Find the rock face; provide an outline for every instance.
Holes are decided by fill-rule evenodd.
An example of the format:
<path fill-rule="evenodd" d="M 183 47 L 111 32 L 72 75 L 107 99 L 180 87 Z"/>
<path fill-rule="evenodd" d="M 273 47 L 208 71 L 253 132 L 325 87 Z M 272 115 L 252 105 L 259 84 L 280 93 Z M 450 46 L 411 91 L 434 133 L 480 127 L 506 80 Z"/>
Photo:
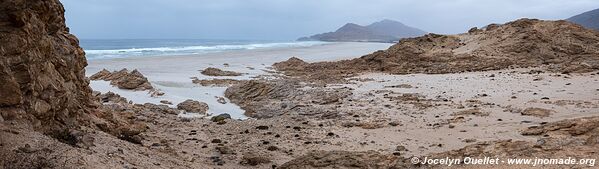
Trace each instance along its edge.
<path fill-rule="evenodd" d="M 314 35 L 309 37 L 304 37 L 297 40 L 302 41 L 308 41 L 312 40 L 325 41 L 349 41 L 353 42 L 357 41 L 364 42 L 393 42 L 403 38 L 414 37 L 420 36 L 425 34 L 426 32 L 413 27 L 407 26 L 399 22 L 391 20 L 383 20 L 367 26 L 363 26 L 351 23 L 346 24 L 334 32 L 330 32 L 321 34 Z"/>
<path fill-rule="evenodd" d="M 26 119 L 32 121 L 35 127 L 43 131 L 56 130 L 76 126 L 79 118 L 87 113 L 91 106 L 91 90 L 85 76 L 84 68 L 87 64 L 84 51 L 79 45 L 78 39 L 69 33 L 69 29 L 65 26 L 64 9 L 58 0 L 2 0 L 0 4 L 0 81 L 1 86 L 0 91 L 0 113 L 5 120 Z"/>
<path fill-rule="evenodd" d="M 216 68 L 208 67 L 210 68 L 207 68 L 201 72 L 203 75 L 210 76 L 240 76 L 243 74 L 236 72 L 230 71 L 226 71 Z"/>
<path fill-rule="evenodd" d="M 187 100 L 183 102 L 182 102 L 177 105 L 177 107 L 179 110 L 183 110 L 187 112 L 194 113 L 198 113 L 205 114 L 208 109 L 208 105 L 205 103 L 197 101 L 191 100 Z"/>
<path fill-rule="evenodd" d="M 429 34 L 421 37 L 405 39 L 386 50 L 373 53 L 356 59 L 333 62 L 321 62 L 291 67 L 284 64 L 274 65 L 278 70 L 285 71 L 285 75 L 296 76 L 305 76 L 309 78 L 318 80 L 322 78 L 339 79 L 364 72 L 383 72 L 395 74 L 426 73 L 434 74 L 473 71 L 498 70 L 513 67 L 523 67 L 544 66 L 547 70 L 555 72 L 587 72 L 599 69 L 599 32 L 587 29 L 575 24 L 565 21 L 544 21 L 533 19 L 521 19 L 501 25 L 492 24 L 483 29 L 472 30 L 467 33 L 456 35 L 445 35 Z"/>
<path fill-rule="evenodd" d="M 152 90 L 154 89 L 151 84 L 146 77 L 145 77 L 136 69 L 130 72 L 126 69 L 121 69 L 123 70 L 111 72 L 103 68 L 103 70 L 95 74 L 90 77 L 91 80 L 101 80 L 110 81 L 112 85 L 114 85 L 121 89 L 134 90 Z"/>
<path fill-rule="evenodd" d="M 574 23 L 579 24 L 585 27 L 590 29 L 599 30 L 599 9 L 595 9 L 572 17 L 566 20 Z"/>

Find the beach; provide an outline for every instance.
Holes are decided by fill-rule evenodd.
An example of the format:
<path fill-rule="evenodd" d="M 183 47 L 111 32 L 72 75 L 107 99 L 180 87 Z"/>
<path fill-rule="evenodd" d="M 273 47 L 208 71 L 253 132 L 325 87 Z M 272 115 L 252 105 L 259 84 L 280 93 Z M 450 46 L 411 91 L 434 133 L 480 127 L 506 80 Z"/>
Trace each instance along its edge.
<path fill-rule="evenodd" d="M 175 105 L 188 99 L 196 100 L 207 103 L 209 107 L 208 113 L 215 115 L 226 113 L 231 114 L 234 119 L 245 119 L 244 112 L 239 106 L 230 103 L 222 104 L 217 102 L 217 97 L 224 97 L 225 87 L 206 87 L 192 83 L 192 76 L 201 79 L 230 79 L 247 80 L 260 75 L 268 74 L 267 71 L 273 71 L 271 65 L 276 62 L 284 61 L 291 57 L 297 57 L 311 62 L 322 61 L 334 61 L 359 57 L 377 50 L 384 50 L 393 44 L 386 43 L 362 43 L 340 42 L 311 46 L 257 49 L 251 50 L 240 50 L 191 55 L 165 56 L 132 57 L 128 58 L 101 59 L 89 60 L 86 69 L 86 76 L 90 76 L 104 69 L 115 71 L 125 68 L 130 70 L 137 69 L 158 89 L 164 92 L 165 96 L 151 97 L 149 92 L 124 90 L 111 86 L 109 82 L 100 80 L 92 81 L 90 85 L 93 90 L 104 93 L 110 91 L 114 92 L 136 103 L 149 103 L 160 104 L 160 100 L 168 100 Z M 199 72 L 209 67 L 213 67 L 243 73 L 243 76 L 227 77 L 212 77 L 203 75 Z M 196 114 L 183 114 L 181 116 L 200 117 Z"/>

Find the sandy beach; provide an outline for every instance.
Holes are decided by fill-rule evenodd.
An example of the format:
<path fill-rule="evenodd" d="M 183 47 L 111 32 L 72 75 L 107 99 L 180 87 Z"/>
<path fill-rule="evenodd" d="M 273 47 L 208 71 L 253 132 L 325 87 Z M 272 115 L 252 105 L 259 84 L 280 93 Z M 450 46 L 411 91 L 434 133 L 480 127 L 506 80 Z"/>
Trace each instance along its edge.
<path fill-rule="evenodd" d="M 136 91 L 122 90 L 112 86 L 106 81 L 90 81 L 92 89 L 104 93 L 112 91 L 136 103 L 149 103 L 160 104 L 161 99 L 170 101 L 175 105 L 187 99 L 192 99 L 207 103 L 209 106 L 208 113 L 215 115 L 226 113 L 231 114 L 233 118 L 244 119 L 243 110 L 236 105 L 231 103 L 223 104 L 217 102 L 217 97 L 224 97 L 225 87 L 206 87 L 192 83 L 192 76 L 201 79 L 230 79 L 247 80 L 260 75 L 269 74 L 265 71 L 273 71 L 271 67 L 272 63 L 283 61 L 295 56 L 312 62 L 321 61 L 333 61 L 358 57 L 375 51 L 386 49 L 393 44 L 385 43 L 361 43 L 342 42 L 306 47 L 298 47 L 233 51 L 195 55 L 171 56 L 139 57 L 111 59 L 91 60 L 86 68 L 86 73 L 88 77 L 103 69 L 113 71 L 125 68 L 130 70 L 137 69 L 147 77 L 154 87 L 166 93 L 163 97 L 152 97 L 146 91 Z M 213 67 L 243 73 L 243 76 L 227 77 L 212 77 L 203 75 L 199 72 L 208 67 Z M 183 114 L 181 116 L 201 117 L 197 114 Z"/>

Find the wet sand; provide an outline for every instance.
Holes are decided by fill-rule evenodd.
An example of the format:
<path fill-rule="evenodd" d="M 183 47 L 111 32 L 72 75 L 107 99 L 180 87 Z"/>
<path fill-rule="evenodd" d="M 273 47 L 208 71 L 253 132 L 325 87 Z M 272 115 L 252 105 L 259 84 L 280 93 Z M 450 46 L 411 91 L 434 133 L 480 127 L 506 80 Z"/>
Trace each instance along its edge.
<path fill-rule="evenodd" d="M 270 67 L 273 63 L 283 61 L 295 56 L 310 61 L 330 61 L 353 58 L 368 54 L 374 51 L 387 49 L 392 44 L 382 43 L 333 43 L 323 45 L 306 47 L 262 49 L 255 50 L 234 51 L 196 55 L 144 57 L 139 57 L 97 60 L 90 60 L 86 70 L 87 77 L 103 69 L 107 69 L 111 71 L 126 68 L 130 70 L 137 69 L 145 75 L 155 88 L 164 92 L 165 96 L 152 97 L 146 92 L 121 90 L 115 87 L 110 86 L 108 81 L 91 81 L 92 89 L 103 93 L 112 91 L 136 103 L 151 103 L 160 104 L 161 99 L 170 101 L 175 105 L 187 99 L 192 99 L 207 103 L 210 107 L 207 113 L 214 114 L 229 113 L 235 118 L 242 119 L 246 118 L 240 108 L 227 100 L 227 104 L 218 103 L 217 98 L 222 96 L 227 87 L 204 87 L 193 83 L 191 78 L 196 77 L 200 79 L 212 79 L 216 78 L 246 80 L 259 75 L 263 75 L 270 71 Z M 230 77 L 211 77 L 200 74 L 200 71 L 208 67 L 212 67 L 244 73 L 242 76 Z"/>

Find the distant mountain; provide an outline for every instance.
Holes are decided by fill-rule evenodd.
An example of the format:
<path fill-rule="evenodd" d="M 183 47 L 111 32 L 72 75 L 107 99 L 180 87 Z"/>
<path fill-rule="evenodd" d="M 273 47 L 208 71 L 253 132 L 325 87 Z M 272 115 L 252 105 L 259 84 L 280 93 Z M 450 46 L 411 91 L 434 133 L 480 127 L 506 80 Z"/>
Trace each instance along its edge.
<path fill-rule="evenodd" d="M 346 24 L 334 32 L 331 32 L 319 34 L 308 37 L 303 37 L 298 39 L 298 41 L 307 41 L 314 40 L 323 41 L 346 42 L 393 42 L 403 38 L 414 37 L 420 36 L 426 34 L 426 32 L 419 29 L 408 26 L 403 24 L 403 23 L 391 20 L 381 20 L 383 21 L 376 22 L 366 26 L 363 26 L 351 23 Z"/>
<path fill-rule="evenodd" d="M 576 23 L 590 29 L 599 30 L 599 9 L 595 9 L 572 17 L 568 19 L 567 20 L 571 22 Z"/>

